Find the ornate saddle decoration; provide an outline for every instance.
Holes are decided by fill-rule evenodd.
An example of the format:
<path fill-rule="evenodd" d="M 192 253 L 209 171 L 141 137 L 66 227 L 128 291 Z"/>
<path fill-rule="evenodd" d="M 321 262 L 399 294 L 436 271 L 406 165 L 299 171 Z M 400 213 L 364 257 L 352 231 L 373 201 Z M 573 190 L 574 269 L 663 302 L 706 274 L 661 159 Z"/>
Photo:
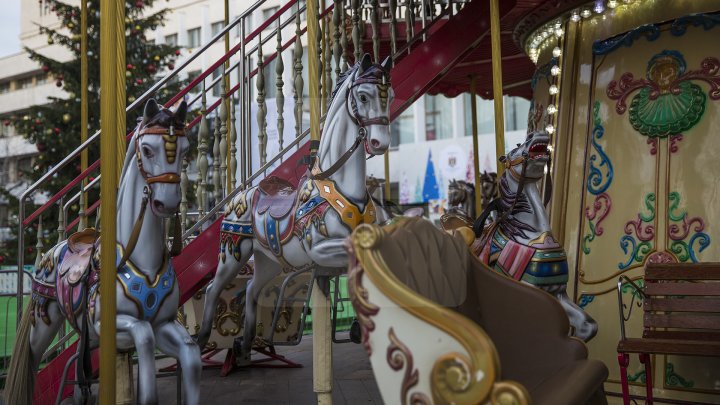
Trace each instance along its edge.
<path fill-rule="evenodd" d="M 275 256 L 282 256 L 282 246 L 292 234 L 294 227 L 294 216 L 289 214 L 296 203 L 297 190 L 287 180 L 272 176 L 261 181 L 254 196 L 255 215 L 253 227 L 257 239 L 263 246 L 272 251 Z"/>
<path fill-rule="evenodd" d="M 74 328 L 79 329 L 79 320 L 83 311 L 88 294 L 86 289 L 95 287 L 99 278 L 98 273 L 92 263 L 93 253 L 97 247 L 96 243 L 100 234 L 93 228 L 89 228 L 73 234 L 68 238 L 66 245 L 62 246 L 58 261 L 56 281 L 57 291 L 57 300 L 62 312 Z"/>

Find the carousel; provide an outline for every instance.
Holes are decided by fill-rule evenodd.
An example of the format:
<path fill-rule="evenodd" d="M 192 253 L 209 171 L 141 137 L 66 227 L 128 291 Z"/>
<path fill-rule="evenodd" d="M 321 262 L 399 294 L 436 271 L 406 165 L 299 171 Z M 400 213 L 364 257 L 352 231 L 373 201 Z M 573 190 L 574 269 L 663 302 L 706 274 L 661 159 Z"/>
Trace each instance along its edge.
<path fill-rule="evenodd" d="M 714 41 L 720 33 L 720 2 L 709 0 L 661 2 L 651 0 L 543 1 L 455 0 L 433 1 L 285 0 L 251 32 L 245 32 L 253 13 L 272 0 L 260 0 L 231 21 L 227 16 L 222 30 L 129 106 L 115 66 L 124 66 L 124 42 L 118 39 L 124 16 L 114 0 L 101 1 L 102 125 L 20 197 L 19 234 L 24 235 L 48 210 L 60 210 L 57 245 L 38 248 L 29 297 L 17 290 L 17 336 L 4 388 L 5 404 L 163 404 L 156 379 L 170 374 L 177 378 L 178 403 L 197 404 L 210 397 L 200 389 L 203 367 L 222 367 L 221 375 L 274 362 L 278 374 L 301 366 L 275 348 L 300 344 L 306 331 L 312 333 L 313 404 L 333 404 L 333 345 L 357 343 L 369 363 L 382 401 L 387 404 L 707 404 L 720 402 L 720 263 L 713 247 L 720 177 L 713 174 L 720 148 L 711 135 L 720 130 L 720 58 Z M 451 180 L 446 213 L 436 222 L 427 220 L 424 209 L 402 210 L 391 190 L 391 166 L 415 163 L 391 161 L 392 121 L 424 94 L 456 95 L 472 94 L 473 181 Z M 29 215 L 23 203 L 44 182 L 99 143 L 102 163 L 84 160 L 80 175 Z M 531 98 L 526 138 L 514 147 L 505 147 L 503 94 Z M 169 100 L 155 100 L 157 91 L 181 75 L 215 43 L 224 43 L 225 53 Z M 494 100 L 495 147 L 478 143 L 476 96 Z M 498 171 L 480 172 L 478 148 L 494 148 Z M 385 179 L 370 177 L 367 161 L 383 159 Z M 158 351 L 177 360 L 173 366 L 158 369 Z M 90 189 L 99 184 L 102 200 L 88 201 Z M 79 218 L 68 218 L 68 205 L 80 204 Z M 339 337 L 342 322 L 350 329 L 347 340 Z M 285 94 L 292 94 L 292 111 L 286 111 Z M 125 134 L 126 120 L 139 124 Z M 270 78 L 275 98 L 266 98 Z M 225 362 L 210 359 L 225 350 Z M 342 320 L 340 306 L 353 310 Z"/>

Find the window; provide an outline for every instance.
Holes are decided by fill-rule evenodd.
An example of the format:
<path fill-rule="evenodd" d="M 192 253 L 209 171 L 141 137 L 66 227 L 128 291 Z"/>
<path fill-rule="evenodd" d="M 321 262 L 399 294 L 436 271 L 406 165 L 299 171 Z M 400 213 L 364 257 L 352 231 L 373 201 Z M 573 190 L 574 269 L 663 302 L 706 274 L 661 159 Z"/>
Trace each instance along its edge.
<path fill-rule="evenodd" d="M 447 139 L 452 137 L 452 109 L 451 100 L 441 95 L 436 96 L 425 96 L 426 132 L 426 141 L 442 139 Z"/>
<path fill-rule="evenodd" d="M 276 13 L 280 8 L 279 6 L 274 6 L 276 7 L 271 7 L 263 10 L 263 21 L 266 21 Z"/>
<path fill-rule="evenodd" d="M 211 36 L 214 37 L 221 32 L 224 27 L 224 21 L 219 21 L 211 24 Z"/>
<path fill-rule="evenodd" d="M 41 74 L 37 76 L 36 77 L 36 85 L 39 85 L 44 84 L 48 82 L 48 75 L 46 74 Z"/>
<path fill-rule="evenodd" d="M 194 79 L 200 75 L 201 71 L 202 70 L 194 70 L 187 73 L 188 75 L 187 79 L 190 81 L 194 80 Z"/>
<path fill-rule="evenodd" d="M 29 78 L 25 78 L 18 80 L 18 88 L 22 89 L 26 89 L 32 87 L 33 85 L 33 77 L 27 77 Z"/>
<path fill-rule="evenodd" d="M 391 122 L 391 147 L 397 147 L 399 144 L 410 143 L 414 142 L 414 116 L 412 106 L 401 113 L 395 120 Z"/>
<path fill-rule="evenodd" d="M 187 42 L 188 40 L 187 47 L 190 48 L 196 48 L 200 46 L 201 44 L 201 31 L 199 27 L 197 28 L 191 29 L 187 31 Z"/>
<path fill-rule="evenodd" d="M 515 131 L 527 129 L 527 119 L 530 103 L 529 101 L 519 97 L 504 96 L 504 103 L 505 127 L 505 131 Z M 494 124 L 494 100 L 484 100 L 478 97 L 477 102 L 477 111 L 478 133 L 481 134 L 494 133 L 495 129 Z M 465 130 L 466 136 L 472 136 L 472 121 L 470 104 L 471 100 L 469 94 L 465 94 Z"/>
<path fill-rule="evenodd" d="M 220 97 L 222 87 L 222 80 L 218 80 L 216 84 L 213 86 L 212 91 L 212 95 L 215 97 Z M 212 75 L 213 81 L 217 78 L 222 75 L 223 71 L 223 67 L 221 66 L 214 71 Z"/>
<path fill-rule="evenodd" d="M 4 94 L 10 92 L 10 82 L 2 82 L 4 83 L 0 83 L 0 94 Z"/>
<path fill-rule="evenodd" d="M 165 36 L 165 44 L 172 46 L 177 46 L 178 44 L 178 38 L 177 34 L 173 34 Z"/>

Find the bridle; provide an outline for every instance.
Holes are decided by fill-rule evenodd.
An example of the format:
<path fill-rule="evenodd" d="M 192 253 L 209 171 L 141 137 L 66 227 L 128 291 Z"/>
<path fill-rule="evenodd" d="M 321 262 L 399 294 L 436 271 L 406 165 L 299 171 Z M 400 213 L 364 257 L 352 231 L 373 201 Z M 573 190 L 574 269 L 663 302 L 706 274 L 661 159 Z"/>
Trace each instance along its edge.
<path fill-rule="evenodd" d="M 388 116 L 380 116 L 371 118 L 363 117 L 359 114 L 357 102 L 352 89 L 362 84 L 373 84 L 378 86 L 381 99 L 381 103 L 385 106 L 387 102 L 388 90 L 391 85 L 387 78 L 387 73 L 381 65 L 374 65 L 362 73 L 352 84 L 347 87 L 345 94 L 345 106 L 349 116 L 353 123 L 358 126 L 358 133 L 351 147 L 334 163 L 325 171 L 320 170 L 319 165 L 319 159 L 315 158 L 311 172 L 311 178 L 315 180 L 324 180 L 328 178 L 344 165 L 361 144 L 364 144 L 365 151 L 369 153 L 369 149 L 367 143 L 367 138 L 368 132 L 366 128 L 375 125 L 389 125 L 390 121 Z M 380 77 L 378 77 L 378 69 Z"/>
<path fill-rule="evenodd" d="M 176 184 L 180 182 L 180 176 L 175 173 L 165 173 L 158 175 L 152 176 L 144 169 L 140 147 L 140 139 L 144 136 L 148 135 L 157 136 L 162 136 L 165 141 L 165 156 L 169 163 L 173 163 L 177 157 L 177 138 L 185 135 L 184 128 L 176 131 L 172 124 L 167 128 L 160 126 L 144 127 L 135 138 L 135 151 L 138 169 L 146 184 L 143 190 L 143 198 L 141 204 L 141 208 L 135 222 L 128 242 L 121 259 L 117 267 L 119 269 L 123 267 L 135 249 L 141 230 L 147 206 L 152 196 L 152 189 L 150 185 L 156 183 Z M 180 252 L 182 248 L 182 237 L 179 213 L 176 212 L 174 228 L 173 243 L 170 253 L 171 256 L 177 256 Z M 172 144 L 174 148 L 170 147 Z"/>
<path fill-rule="evenodd" d="M 173 124 L 167 128 L 160 126 L 144 127 L 138 134 L 135 140 L 135 148 L 138 168 L 147 185 L 155 183 L 168 183 L 172 184 L 180 182 L 180 176 L 176 173 L 164 173 L 159 175 L 153 176 L 147 173 L 143 166 L 142 157 L 139 144 L 142 137 L 148 135 L 162 136 L 165 141 L 166 157 L 171 164 L 175 161 L 177 150 L 177 138 L 185 135 L 184 129 L 175 130 Z M 169 149 L 170 145 L 175 147 L 171 150 Z"/>

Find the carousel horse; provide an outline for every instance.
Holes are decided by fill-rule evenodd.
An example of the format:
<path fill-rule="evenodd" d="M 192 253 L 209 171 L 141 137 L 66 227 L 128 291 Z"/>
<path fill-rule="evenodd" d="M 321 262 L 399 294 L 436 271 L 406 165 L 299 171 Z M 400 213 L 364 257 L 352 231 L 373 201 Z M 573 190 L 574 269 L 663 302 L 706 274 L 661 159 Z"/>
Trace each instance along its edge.
<path fill-rule="evenodd" d="M 156 383 L 155 348 L 177 359 L 182 367 L 182 384 L 186 404 L 199 404 L 200 350 L 187 331 L 176 319 L 180 296 L 178 284 L 165 242 L 165 218 L 176 215 L 180 199 L 179 183 L 182 160 L 190 145 L 184 133 L 187 106 L 183 101 L 175 111 L 162 108 L 152 99 L 145 104 L 143 117 L 135 131 L 124 161 L 117 201 L 117 231 L 116 235 L 117 277 L 106 282 L 115 282 L 117 294 L 117 350 L 125 352 L 135 349 L 138 355 L 138 381 L 137 404 L 159 404 Z M 100 254 L 99 233 L 90 227 L 74 234 L 45 253 L 34 275 L 31 302 L 23 315 L 8 375 L 5 404 L 28 405 L 32 402 L 34 378 L 43 354 L 66 320 L 80 335 L 77 379 L 82 387 L 76 386 L 75 402 L 89 403 L 90 349 L 98 346 L 100 331 Z"/>
<path fill-rule="evenodd" d="M 473 184 L 462 180 L 452 180 L 449 185 L 448 194 L 448 203 L 450 207 L 448 212 L 463 215 L 469 218 L 475 218 L 475 188 Z"/>
<path fill-rule="evenodd" d="M 568 278 L 568 267 L 565 251 L 552 235 L 548 218 L 536 183 L 544 176 L 544 169 L 549 157 L 547 148 L 550 137 L 544 132 L 529 133 L 525 141 L 501 159 L 505 166 L 505 170 L 500 180 L 500 197 L 492 202 L 475 222 L 474 229 L 477 239 L 474 244 L 475 253 L 479 255 L 480 260 L 495 270 L 515 279 L 535 286 L 549 293 L 558 299 L 568 316 L 575 336 L 587 341 L 594 337 L 597 332 L 597 323 L 581 308 L 568 297 L 566 290 Z M 499 217 L 488 226 L 486 222 L 491 210 L 497 210 Z"/>
<path fill-rule="evenodd" d="M 372 64 L 367 53 L 360 61 L 341 75 L 334 90 L 323 128 L 318 154 L 313 160 L 312 167 L 300 181 L 297 190 L 285 181 L 274 177 L 265 178 L 258 186 L 243 191 L 226 206 L 221 228 L 221 237 L 218 270 L 207 289 L 204 311 L 198 341 L 201 347 L 207 343 L 220 293 L 235 276 L 253 254 L 255 259 L 255 272 L 247 287 L 244 332 L 238 363 L 245 365 L 250 364 L 250 352 L 255 335 L 256 323 L 256 306 L 259 293 L 268 282 L 284 270 L 314 269 L 342 269 L 347 267 L 348 257 L 344 241 L 359 224 L 376 222 L 375 207 L 366 189 L 366 155 L 375 156 L 384 154 L 390 144 L 389 109 L 393 95 L 389 79 L 390 60 L 381 64 Z"/>

